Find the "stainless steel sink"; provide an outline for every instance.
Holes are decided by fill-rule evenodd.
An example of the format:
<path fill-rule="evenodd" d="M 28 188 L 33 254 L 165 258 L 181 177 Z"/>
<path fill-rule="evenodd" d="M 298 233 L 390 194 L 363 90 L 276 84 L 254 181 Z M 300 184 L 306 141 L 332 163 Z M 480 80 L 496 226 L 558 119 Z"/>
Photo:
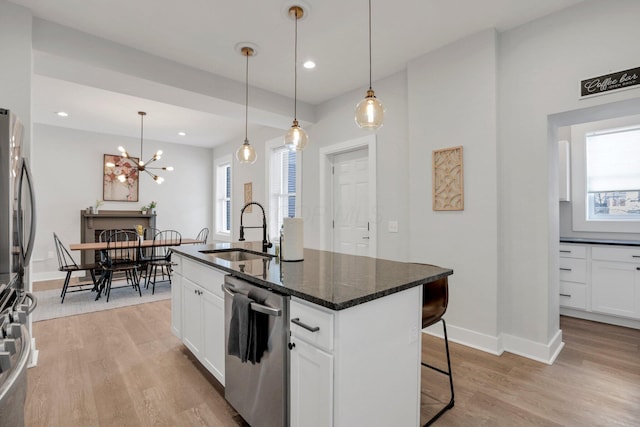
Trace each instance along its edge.
<path fill-rule="evenodd" d="M 269 259 L 274 256 L 269 254 L 263 253 L 259 253 L 250 251 L 243 249 L 225 249 L 223 250 L 205 250 L 199 252 L 207 254 L 213 257 L 233 262 L 249 261 L 261 259 Z"/>

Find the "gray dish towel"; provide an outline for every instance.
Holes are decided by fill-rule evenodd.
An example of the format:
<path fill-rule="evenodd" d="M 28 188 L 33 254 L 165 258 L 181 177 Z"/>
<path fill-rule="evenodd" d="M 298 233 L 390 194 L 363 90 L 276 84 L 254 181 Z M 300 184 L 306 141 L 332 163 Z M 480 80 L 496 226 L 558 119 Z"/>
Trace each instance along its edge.
<path fill-rule="evenodd" d="M 232 315 L 230 321 L 228 341 L 228 354 L 239 357 L 242 363 L 251 362 L 252 364 L 259 363 L 264 353 L 268 347 L 268 334 L 269 316 L 252 310 L 249 305 L 253 302 L 263 304 L 267 295 L 262 291 L 255 291 L 251 290 L 248 297 L 239 293 L 234 294 L 232 302 Z"/>
<path fill-rule="evenodd" d="M 249 332 L 250 305 L 252 300 L 246 296 L 239 293 L 233 295 L 232 306 L 232 314 L 229 327 L 228 346 L 228 354 L 239 357 L 243 363 L 247 361 L 248 354 Z"/>

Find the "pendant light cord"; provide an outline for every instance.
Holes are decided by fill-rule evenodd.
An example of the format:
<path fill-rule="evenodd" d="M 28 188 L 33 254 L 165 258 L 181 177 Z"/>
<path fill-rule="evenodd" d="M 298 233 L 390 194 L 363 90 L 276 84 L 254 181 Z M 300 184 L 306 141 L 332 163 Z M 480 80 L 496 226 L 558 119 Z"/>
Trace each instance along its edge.
<path fill-rule="evenodd" d="M 296 10 L 295 14 L 295 30 L 294 53 L 294 120 L 297 120 L 297 47 L 298 39 L 297 41 L 298 17 L 298 13 Z"/>
<path fill-rule="evenodd" d="M 370 81 L 369 90 L 372 90 L 372 48 L 371 33 L 372 35 L 371 26 L 371 0 L 369 0 L 369 62 L 370 68 L 369 72 L 370 76 Z"/>
<path fill-rule="evenodd" d="M 244 143 L 248 143 L 248 78 L 249 56 L 249 51 L 245 51 L 246 60 L 246 64 L 245 87 L 245 139 Z"/>
<path fill-rule="evenodd" d="M 138 165 L 140 161 L 143 161 L 143 126 L 144 114 L 140 114 L 141 118 L 141 141 L 140 158 L 138 163 Z"/>

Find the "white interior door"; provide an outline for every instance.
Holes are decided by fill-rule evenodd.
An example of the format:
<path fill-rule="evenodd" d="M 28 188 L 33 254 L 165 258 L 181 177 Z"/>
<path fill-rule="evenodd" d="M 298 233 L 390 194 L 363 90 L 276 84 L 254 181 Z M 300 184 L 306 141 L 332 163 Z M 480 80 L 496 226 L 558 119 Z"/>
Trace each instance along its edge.
<path fill-rule="evenodd" d="M 370 240 L 369 195 L 369 160 L 368 149 L 366 147 L 351 151 L 333 155 L 333 189 L 332 193 L 333 207 L 333 251 L 342 253 L 368 256 Z"/>

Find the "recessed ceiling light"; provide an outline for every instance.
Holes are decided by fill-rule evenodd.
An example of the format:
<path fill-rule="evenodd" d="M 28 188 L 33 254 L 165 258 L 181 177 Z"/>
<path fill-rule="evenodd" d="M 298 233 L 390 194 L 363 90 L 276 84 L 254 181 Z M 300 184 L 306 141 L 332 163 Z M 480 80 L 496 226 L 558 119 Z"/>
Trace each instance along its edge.
<path fill-rule="evenodd" d="M 308 60 L 304 62 L 303 66 L 307 69 L 311 69 L 315 68 L 316 65 L 315 62 L 311 60 Z"/>
<path fill-rule="evenodd" d="M 69 114 L 67 112 L 61 111 L 56 112 L 57 115 L 61 117 L 68 117 Z"/>
<path fill-rule="evenodd" d="M 181 131 L 177 133 L 179 134 L 177 135 L 182 136 L 186 136 L 186 132 Z"/>

